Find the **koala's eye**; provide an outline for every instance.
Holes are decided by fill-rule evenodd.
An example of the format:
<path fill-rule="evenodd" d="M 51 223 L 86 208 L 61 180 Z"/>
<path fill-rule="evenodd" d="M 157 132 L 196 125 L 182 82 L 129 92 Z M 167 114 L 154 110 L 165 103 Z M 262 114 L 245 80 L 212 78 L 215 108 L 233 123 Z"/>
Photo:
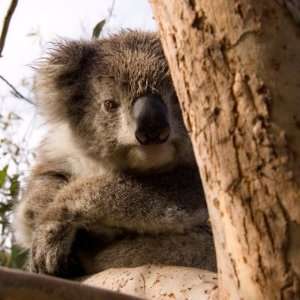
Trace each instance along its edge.
<path fill-rule="evenodd" d="M 119 106 L 119 104 L 115 101 L 112 99 L 108 99 L 110 100 L 105 100 L 104 103 L 104 109 L 108 112 L 113 112 L 117 110 Z"/>

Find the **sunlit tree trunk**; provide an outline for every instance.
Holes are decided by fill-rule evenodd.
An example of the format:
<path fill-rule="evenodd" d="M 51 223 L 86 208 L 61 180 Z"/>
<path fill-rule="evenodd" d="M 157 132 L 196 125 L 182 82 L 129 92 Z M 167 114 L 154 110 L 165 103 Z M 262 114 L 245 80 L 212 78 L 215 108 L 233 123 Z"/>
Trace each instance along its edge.
<path fill-rule="evenodd" d="M 297 13 L 290 4 L 294 3 L 295 10 L 300 7 L 299 0 L 278 1 L 274 0 L 152 0 L 152 5 L 159 27 L 161 38 L 184 115 L 185 121 L 191 135 L 206 193 L 216 246 L 218 265 L 219 299 L 253 299 L 257 300 L 300 299 L 300 119 L 300 27 L 296 24 Z"/>

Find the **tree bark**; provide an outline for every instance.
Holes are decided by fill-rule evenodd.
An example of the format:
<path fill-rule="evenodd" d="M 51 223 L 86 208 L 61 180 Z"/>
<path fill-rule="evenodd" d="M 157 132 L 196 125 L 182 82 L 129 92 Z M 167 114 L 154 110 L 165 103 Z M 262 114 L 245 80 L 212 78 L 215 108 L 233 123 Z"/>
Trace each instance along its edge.
<path fill-rule="evenodd" d="M 145 299 L 158 300 L 213 300 L 217 292 L 217 285 L 216 274 L 211 272 L 193 268 L 170 266 L 163 266 L 147 265 L 134 268 L 109 269 L 89 277 L 82 282 L 85 284 L 111 290 L 138 297 Z"/>
<path fill-rule="evenodd" d="M 79 300 L 83 299 L 94 300 L 140 300 L 144 299 L 159 300 L 168 300 L 172 299 L 181 300 L 212 300 L 217 291 L 216 278 L 216 274 L 194 268 L 190 268 L 171 266 L 160 266 L 149 265 L 133 268 L 127 268 L 111 269 L 83 278 L 77 279 L 81 283 L 58 278 L 3 268 L 0 267 L 0 300 Z"/>
<path fill-rule="evenodd" d="M 3 300 L 80 300 L 84 299 L 93 300 L 142 300 L 130 296 L 106 290 L 96 288 L 81 284 L 77 282 L 56 278 L 51 276 L 41 275 L 4 268 L 0 268 L 0 299 Z"/>
<path fill-rule="evenodd" d="M 218 266 L 219 299 L 253 299 L 257 300 L 300 299 L 300 102 L 300 29 L 287 8 L 274 0 L 205 0 L 152 0 L 152 4 L 159 27 L 161 38 L 181 105 L 186 125 L 190 132 L 206 194 L 216 247 Z"/>

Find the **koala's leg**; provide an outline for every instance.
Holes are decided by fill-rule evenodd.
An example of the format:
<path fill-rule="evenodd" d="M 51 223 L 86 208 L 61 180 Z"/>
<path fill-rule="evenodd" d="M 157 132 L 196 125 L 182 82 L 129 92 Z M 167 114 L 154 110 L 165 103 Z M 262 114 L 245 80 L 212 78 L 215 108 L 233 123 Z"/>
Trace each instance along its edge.
<path fill-rule="evenodd" d="M 157 234 L 162 233 L 181 233 L 196 225 L 205 223 L 207 216 L 207 211 L 203 206 L 181 207 L 166 194 L 161 191 L 133 179 L 121 176 L 116 178 L 95 177 L 87 179 L 79 179 L 69 184 L 58 193 L 52 205 L 45 210 L 40 225 L 34 234 L 32 249 L 32 259 L 33 271 L 59 275 L 65 275 L 67 270 L 73 271 L 69 266 L 72 246 L 77 231 L 81 229 L 100 233 L 111 232 L 129 231 L 139 233 Z M 195 201 L 200 203 L 199 194 L 195 192 Z M 182 203 L 186 202 L 183 195 Z"/>

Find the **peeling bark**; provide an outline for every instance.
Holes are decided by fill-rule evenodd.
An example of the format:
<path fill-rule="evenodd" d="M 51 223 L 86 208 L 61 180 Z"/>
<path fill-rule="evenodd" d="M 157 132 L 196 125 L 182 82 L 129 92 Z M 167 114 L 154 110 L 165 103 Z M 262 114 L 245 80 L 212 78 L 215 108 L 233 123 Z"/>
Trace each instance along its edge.
<path fill-rule="evenodd" d="M 152 4 L 159 27 L 164 48 L 181 105 L 187 127 L 191 135 L 206 193 L 216 246 L 218 265 L 219 299 L 253 299 L 257 300 L 300 299 L 300 138 L 300 29 L 288 11 L 274 0 L 212 0 L 208 1 L 194 0 L 184 1 L 152 0 Z"/>

